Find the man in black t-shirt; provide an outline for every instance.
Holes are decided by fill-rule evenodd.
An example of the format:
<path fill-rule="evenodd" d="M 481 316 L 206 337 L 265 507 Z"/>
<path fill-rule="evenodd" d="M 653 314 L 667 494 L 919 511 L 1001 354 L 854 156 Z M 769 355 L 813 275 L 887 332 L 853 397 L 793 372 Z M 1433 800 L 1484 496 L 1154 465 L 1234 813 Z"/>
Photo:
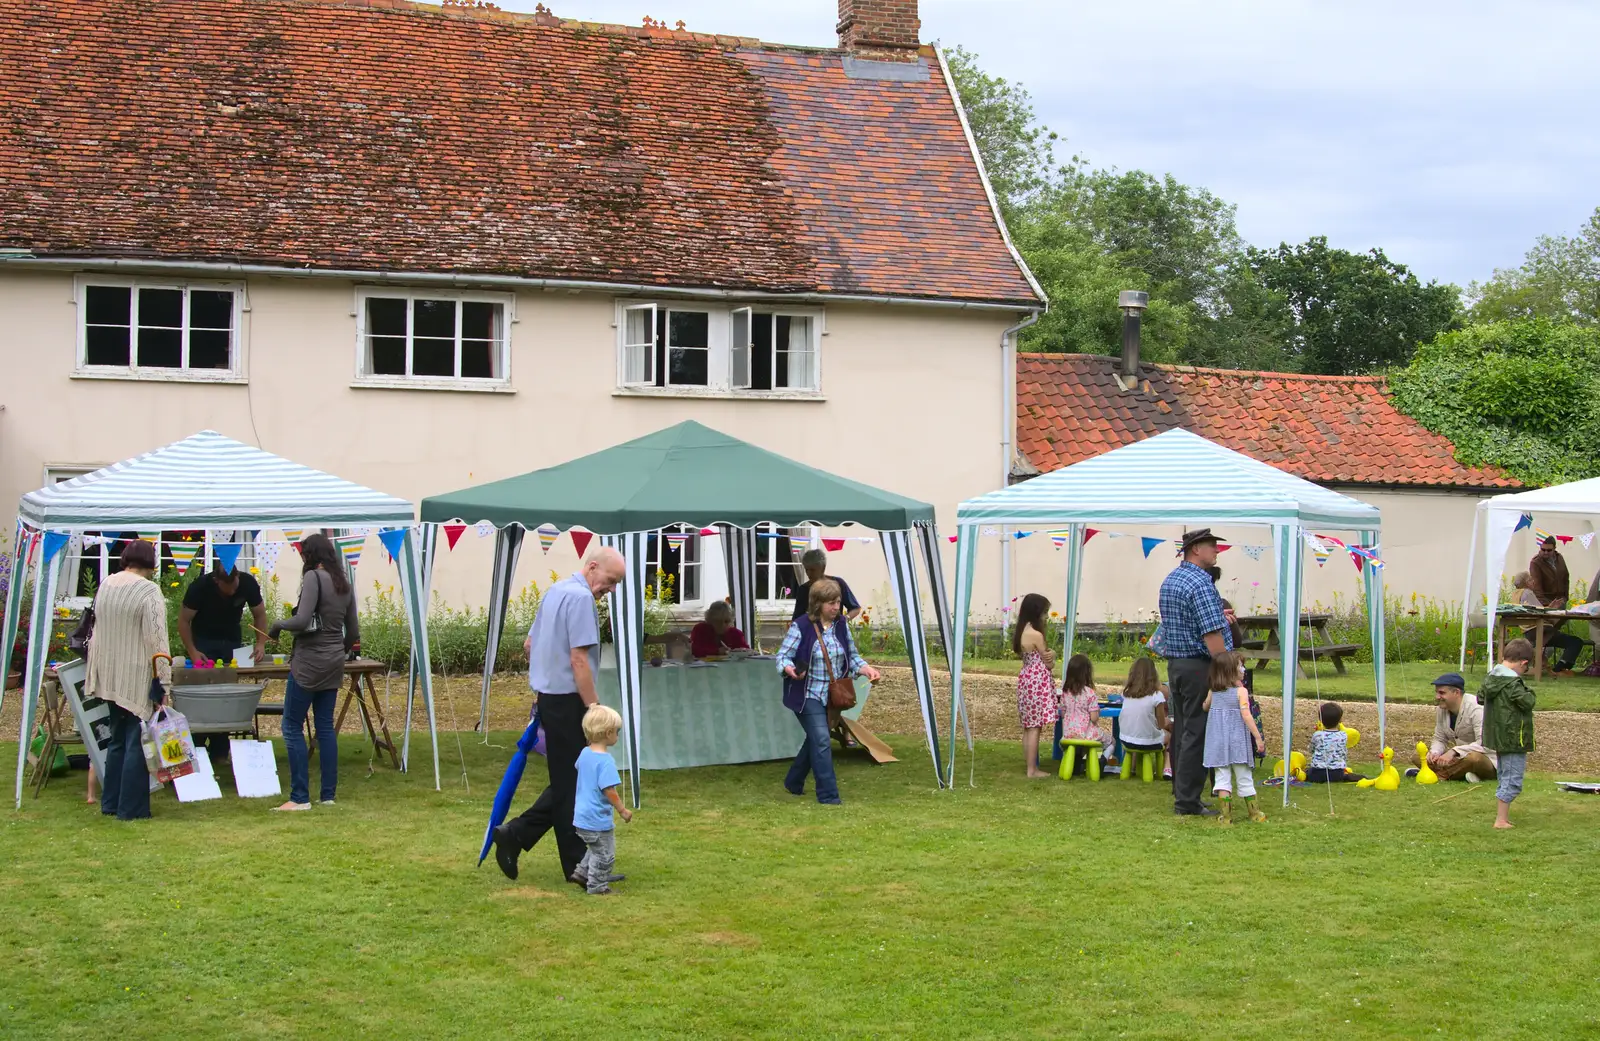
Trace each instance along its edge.
<path fill-rule="evenodd" d="M 226 569 L 219 561 L 211 571 L 193 582 L 185 592 L 179 619 L 179 633 L 188 656 L 195 661 L 215 660 L 224 663 L 234 658 L 236 648 L 253 644 L 255 659 L 259 662 L 264 652 L 268 620 L 259 583 L 253 576 Z M 242 623 L 243 608 L 250 607 L 254 626 L 250 641 L 244 639 Z"/>
<path fill-rule="evenodd" d="M 809 613 L 809 597 L 812 583 L 826 577 L 838 583 L 841 590 L 842 607 L 848 620 L 854 621 L 861 614 L 861 606 L 848 585 L 842 578 L 826 575 L 827 557 L 825 551 L 818 549 L 811 549 L 804 554 L 801 562 L 808 579 L 795 593 L 795 603 L 792 617 L 797 619 Z"/>

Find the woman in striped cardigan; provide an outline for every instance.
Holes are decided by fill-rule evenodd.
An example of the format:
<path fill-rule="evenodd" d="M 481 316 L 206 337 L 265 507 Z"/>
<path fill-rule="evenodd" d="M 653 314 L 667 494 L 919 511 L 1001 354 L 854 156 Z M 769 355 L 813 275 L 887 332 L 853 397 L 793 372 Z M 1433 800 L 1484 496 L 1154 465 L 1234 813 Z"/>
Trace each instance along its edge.
<path fill-rule="evenodd" d="M 122 570 L 106 579 L 95 598 L 95 626 L 88 646 L 86 691 L 110 704 L 113 731 L 102 780 L 102 813 L 125 821 L 150 817 L 149 780 L 141 742 L 141 723 L 151 717 L 154 708 L 150 699 L 152 657 L 169 653 L 166 602 L 154 580 L 156 561 L 154 546 L 146 540 L 128 542 L 121 554 Z M 170 658 L 161 658 L 156 663 L 163 686 L 170 691 L 171 675 Z"/>

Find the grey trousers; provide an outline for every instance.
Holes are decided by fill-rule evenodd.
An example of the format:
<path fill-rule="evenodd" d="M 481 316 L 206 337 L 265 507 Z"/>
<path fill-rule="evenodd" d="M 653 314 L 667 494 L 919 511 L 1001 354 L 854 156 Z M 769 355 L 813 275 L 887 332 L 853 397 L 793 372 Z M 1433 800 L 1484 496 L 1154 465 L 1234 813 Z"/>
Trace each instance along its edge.
<path fill-rule="evenodd" d="M 575 827 L 575 832 L 588 849 L 574 871 L 578 876 L 587 878 L 587 892 L 592 893 L 608 890 L 608 878 L 612 874 L 615 861 L 615 830 L 595 831 Z"/>

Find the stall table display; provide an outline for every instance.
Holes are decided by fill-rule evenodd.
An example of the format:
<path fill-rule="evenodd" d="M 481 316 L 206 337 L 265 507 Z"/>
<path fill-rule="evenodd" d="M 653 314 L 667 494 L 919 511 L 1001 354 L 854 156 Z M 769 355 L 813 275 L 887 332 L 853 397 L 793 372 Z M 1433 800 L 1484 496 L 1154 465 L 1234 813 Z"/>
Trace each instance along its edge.
<path fill-rule="evenodd" d="M 1579 620 L 1589 624 L 1600 620 L 1600 616 L 1584 611 L 1558 610 L 1537 610 L 1521 605 L 1503 605 L 1497 611 L 1495 617 L 1495 661 L 1502 661 L 1507 627 L 1521 628 L 1538 624 L 1533 639 L 1536 653 L 1533 664 L 1533 679 L 1542 678 L 1546 644 L 1544 623 L 1555 623 L 1558 627 L 1569 621 Z"/>
<path fill-rule="evenodd" d="M 804 739 L 795 715 L 782 705 L 782 687 L 775 660 L 769 657 L 732 658 L 688 664 L 671 662 L 641 670 L 640 769 L 666 769 L 791 759 Z M 887 747 L 858 723 L 871 689 L 868 680 L 856 678 L 857 706 L 844 714 L 853 737 L 878 758 L 874 743 L 886 753 Z M 607 663 L 601 666 L 596 687 L 601 703 L 616 709 L 621 705 L 620 680 L 615 664 Z M 622 734 L 615 753 L 620 762 L 629 762 L 626 733 Z"/>
<path fill-rule="evenodd" d="M 344 670 L 349 686 L 335 721 L 335 733 L 340 730 L 352 702 L 358 706 L 365 731 L 375 750 L 387 753 L 393 767 L 400 770 L 399 754 L 391 737 L 381 702 L 376 693 L 373 676 L 389 672 L 386 663 L 365 659 L 345 662 Z M 175 680 L 178 671 L 204 671 L 228 675 L 242 681 L 288 680 L 289 664 L 263 663 L 249 667 L 217 670 L 175 670 Z M 282 714 L 282 702 L 257 705 L 256 714 Z"/>
<path fill-rule="evenodd" d="M 1346 674 L 1344 659 L 1359 652 L 1361 647 L 1351 644 L 1335 644 L 1328 630 L 1332 614 L 1307 612 L 1300 615 L 1300 627 L 1310 632 L 1299 640 L 1297 669 L 1302 677 L 1307 675 L 1303 662 L 1323 658 L 1331 659 L 1338 676 Z M 1247 658 L 1256 660 L 1256 668 L 1262 668 L 1270 661 L 1279 661 L 1282 657 L 1282 646 L 1279 619 L 1277 615 L 1239 615 L 1237 621 L 1243 632 L 1265 632 L 1264 638 L 1258 639 L 1247 638 L 1240 649 Z"/>

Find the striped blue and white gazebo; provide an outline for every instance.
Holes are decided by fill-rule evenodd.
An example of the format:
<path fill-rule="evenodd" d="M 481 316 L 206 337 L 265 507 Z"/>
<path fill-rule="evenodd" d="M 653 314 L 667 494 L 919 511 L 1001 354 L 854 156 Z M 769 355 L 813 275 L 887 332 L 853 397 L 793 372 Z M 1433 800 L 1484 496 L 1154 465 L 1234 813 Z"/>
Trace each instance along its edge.
<path fill-rule="evenodd" d="M 1189 528 L 1216 525 L 1268 527 L 1272 530 L 1277 568 L 1279 629 L 1282 646 L 1284 759 L 1290 758 L 1297 672 L 1302 563 L 1307 530 L 1357 531 L 1362 544 L 1376 551 L 1381 523 L 1378 508 L 1317 485 L 1178 428 L 960 504 L 958 511 L 954 653 L 952 657 L 952 720 L 961 709 L 962 654 L 967 630 L 980 525 L 1062 525 L 1070 530 L 1064 656 L 1072 654 L 1082 563 L 1084 529 L 1088 524 L 1179 523 Z M 1384 588 L 1381 568 L 1364 567 L 1382 747 L 1384 723 Z M 954 761 L 954 730 L 946 765 Z"/>
<path fill-rule="evenodd" d="M 49 632 L 58 583 L 67 554 L 61 552 L 72 535 L 90 531 L 138 532 L 151 530 L 375 527 L 406 532 L 397 557 L 413 646 L 434 745 L 435 782 L 439 787 L 439 767 L 426 624 L 426 601 L 412 503 L 293 462 L 208 430 L 173 444 L 23 496 L 19 510 L 11 582 L 6 599 L 1 660 L 9 661 L 18 631 L 23 590 L 30 561 L 35 561 L 30 632 Z M 24 696 L 16 788 L 20 807 L 23 772 L 49 640 L 32 640 L 29 645 L 22 687 Z"/>

